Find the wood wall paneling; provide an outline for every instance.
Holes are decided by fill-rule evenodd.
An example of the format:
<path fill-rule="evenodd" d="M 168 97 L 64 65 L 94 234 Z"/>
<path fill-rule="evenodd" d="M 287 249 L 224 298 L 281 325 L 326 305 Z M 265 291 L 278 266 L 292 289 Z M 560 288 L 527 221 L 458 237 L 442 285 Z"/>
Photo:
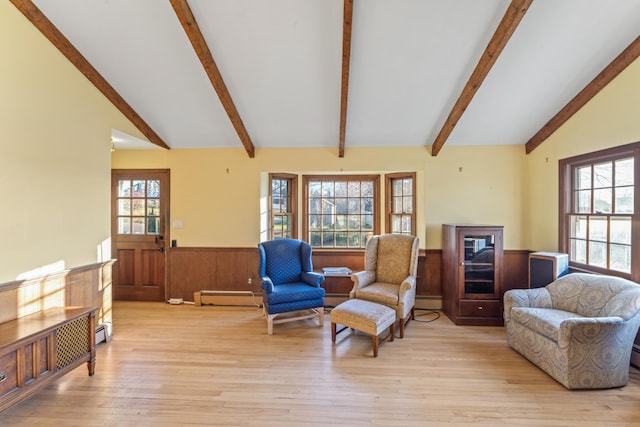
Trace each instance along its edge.
<path fill-rule="evenodd" d="M 259 260 L 257 248 L 195 248 L 180 247 L 169 249 L 168 284 L 169 298 L 182 298 L 186 301 L 192 301 L 196 291 L 250 291 L 261 294 L 258 272 L 258 264 Z M 420 250 L 418 268 L 417 293 L 418 297 L 437 298 L 442 297 L 442 251 L 438 249 Z M 354 271 L 361 271 L 364 267 L 364 258 L 363 251 L 315 251 L 312 256 L 315 271 L 321 271 L 323 267 L 347 267 Z M 506 289 L 517 288 L 527 285 L 528 250 L 507 250 L 505 253 L 503 282 Z M 325 288 L 328 294 L 337 294 L 346 295 L 353 288 L 349 277 L 326 277 Z"/>

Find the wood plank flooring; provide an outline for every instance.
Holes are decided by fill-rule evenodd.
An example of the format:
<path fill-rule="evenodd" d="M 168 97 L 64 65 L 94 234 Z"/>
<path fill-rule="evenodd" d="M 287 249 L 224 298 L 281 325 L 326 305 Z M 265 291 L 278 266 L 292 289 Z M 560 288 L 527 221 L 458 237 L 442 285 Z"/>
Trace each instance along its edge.
<path fill-rule="evenodd" d="M 238 426 L 594 426 L 621 426 L 640 425 L 640 372 L 632 367 L 630 384 L 620 389 L 588 391 L 568 391 L 507 346 L 503 327 L 455 327 L 444 315 L 431 323 L 412 321 L 407 327 L 404 337 L 381 347 L 378 358 L 372 357 L 370 336 L 345 332 L 339 335 L 335 345 L 331 344 L 329 315 L 321 329 L 314 319 L 275 326 L 274 336 L 268 336 L 260 308 L 180 305 L 160 303 L 114 302 L 114 341 L 98 345 L 96 375 L 90 378 L 84 365 L 22 402 L 0 413 L 0 426 L 168 426 L 191 425 Z M 434 316 L 424 315 L 417 320 L 427 320 Z"/>

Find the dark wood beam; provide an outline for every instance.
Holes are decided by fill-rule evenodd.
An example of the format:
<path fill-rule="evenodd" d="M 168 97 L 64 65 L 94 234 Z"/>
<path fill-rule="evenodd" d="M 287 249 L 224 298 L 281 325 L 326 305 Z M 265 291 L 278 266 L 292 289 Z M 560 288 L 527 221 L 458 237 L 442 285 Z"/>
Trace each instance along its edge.
<path fill-rule="evenodd" d="M 170 148 L 121 96 L 117 92 L 70 42 L 48 19 L 30 0 L 10 0 L 17 9 L 84 75 L 84 76 L 121 112 L 146 136 L 151 143 L 166 149 Z"/>
<path fill-rule="evenodd" d="M 186 0 L 169 0 L 192 45 L 216 92 L 244 147 L 250 158 L 255 158 L 255 148 L 239 114 L 207 44 L 201 32 L 191 9 Z"/>
<path fill-rule="evenodd" d="M 503 17 L 472 74 L 435 140 L 432 145 L 431 155 L 436 157 L 455 127 L 499 56 L 524 16 L 533 1 L 534 0 L 512 0 Z"/>
<path fill-rule="evenodd" d="M 353 0 L 344 0 L 343 27 L 343 42 L 342 65 L 341 99 L 340 112 L 340 122 L 339 157 L 344 157 L 345 143 L 346 125 L 348 101 L 348 94 L 350 63 L 351 39 L 352 28 Z"/>
<path fill-rule="evenodd" d="M 564 107 L 537 132 L 525 145 L 526 154 L 530 153 L 550 136 L 599 92 L 605 87 L 619 74 L 640 56 L 640 35 L 583 89 Z"/>

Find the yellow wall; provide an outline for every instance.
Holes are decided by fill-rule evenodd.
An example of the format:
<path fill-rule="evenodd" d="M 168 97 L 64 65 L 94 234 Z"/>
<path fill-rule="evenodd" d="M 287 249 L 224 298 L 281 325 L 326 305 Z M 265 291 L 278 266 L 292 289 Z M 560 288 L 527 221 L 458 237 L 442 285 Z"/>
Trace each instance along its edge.
<path fill-rule="evenodd" d="M 260 199 L 265 196 L 263 182 L 269 172 L 284 172 L 304 174 L 417 171 L 417 218 L 418 234 L 423 248 L 441 248 L 441 224 L 447 222 L 480 223 L 505 225 L 505 247 L 510 248 L 526 248 L 525 212 L 523 202 L 525 154 L 523 146 L 445 147 L 437 157 L 432 157 L 424 147 L 347 148 L 344 158 L 338 158 L 336 149 L 257 149 L 255 158 L 250 159 L 243 149 L 185 149 L 165 151 L 153 150 L 117 150 L 112 157 L 113 168 L 167 168 L 171 170 L 171 221 L 183 221 L 183 229 L 171 229 L 171 239 L 177 239 L 179 246 L 223 246 L 237 247 L 255 246 L 260 240 Z"/>
<path fill-rule="evenodd" d="M 14 280 L 23 273 L 52 264 L 68 268 L 96 262 L 98 245 L 110 236 L 110 137 L 112 127 L 138 136 L 139 132 L 60 54 L 10 2 L 0 2 L 0 198 L 2 205 L 0 227 L 0 283 Z"/>
<path fill-rule="evenodd" d="M 640 141 L 640 72 L 640 59 L 639 58 L 598 94 L 541 145 L 527 157 L 528 179 L 528 209 L 531 213 L 529 231 L 531 236 L 529 247 L 537 250 L 556 251 L 558 246 L 558 161 L 568 157 Z"/>

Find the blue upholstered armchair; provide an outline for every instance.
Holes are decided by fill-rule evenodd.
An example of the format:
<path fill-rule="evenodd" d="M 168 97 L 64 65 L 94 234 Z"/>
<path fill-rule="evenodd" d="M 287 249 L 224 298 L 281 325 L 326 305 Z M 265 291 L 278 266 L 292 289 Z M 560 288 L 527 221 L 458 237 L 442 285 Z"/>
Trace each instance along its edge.
<path fill-rule="evenodd" d="M 311 246 L 305 242 L 293 239 L 276 239 L 258 244 L 260 264 L 259 271 L 263 293 L 264 312 L 267 322 L 269 335 L 273 335 L 273 324 L 318 317 L 319 321 L 319 326 L 323 326 L 325 289 L 320 286 L 324 281 L 324 275 L 313 272 L 311 255 L 312 251 Z M 276 319 L 278 315 L 292 312 L 301 312 L 298 316 L 292 315 Z"/>

